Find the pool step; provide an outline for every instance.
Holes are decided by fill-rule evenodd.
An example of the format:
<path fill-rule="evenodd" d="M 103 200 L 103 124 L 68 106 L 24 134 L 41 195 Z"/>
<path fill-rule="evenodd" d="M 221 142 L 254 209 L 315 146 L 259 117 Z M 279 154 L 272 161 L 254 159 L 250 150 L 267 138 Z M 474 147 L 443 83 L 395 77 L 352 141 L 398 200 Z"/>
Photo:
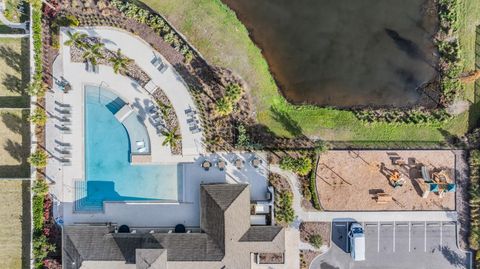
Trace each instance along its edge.
<path fill-rule="evenodd" d="M 75 202 L 74 211 L 77 212 L 93 212 L 98 213 L 103 212 L 103 203 L 102 203 L 98 201 L 91 201 L 87 199 L 87 182 L 84 180 L 78 180 L 80 181 L 75 181 Z"/>

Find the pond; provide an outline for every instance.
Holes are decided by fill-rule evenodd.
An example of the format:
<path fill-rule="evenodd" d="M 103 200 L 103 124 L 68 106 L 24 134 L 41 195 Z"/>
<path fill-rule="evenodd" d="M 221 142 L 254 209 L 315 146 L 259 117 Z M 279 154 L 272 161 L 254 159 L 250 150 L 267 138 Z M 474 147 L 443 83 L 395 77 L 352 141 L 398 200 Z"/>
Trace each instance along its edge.
<path fill-rule="evenodd" d="M 287 99 L 295 104 L 306 103 L 324 106 L 349 107 L 356 106 L 371 106 L 380 107 L 389 106 L 404 107 L 416 105 L 427 105 L 428 101 L 422 89 L 437 78 L 436 66 L 438 58 L 432 39 L 438 27 L 436 8 L 432 0 L 308 0 L 224 0 L 237 14 L 239 18 L 248 28 L 253 39 L 261 49 L 282 92 Z"/>

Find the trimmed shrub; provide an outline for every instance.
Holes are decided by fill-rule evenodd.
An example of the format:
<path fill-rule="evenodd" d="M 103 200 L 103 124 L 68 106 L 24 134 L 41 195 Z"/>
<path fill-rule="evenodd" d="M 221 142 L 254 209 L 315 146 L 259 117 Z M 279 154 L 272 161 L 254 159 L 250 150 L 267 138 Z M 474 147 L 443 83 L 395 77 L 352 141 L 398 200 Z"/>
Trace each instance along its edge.
<path fill-rule="evenodd" d="M 44 109 L 37 107 L 34 111 L 34 113 L 29 116 L 29 120 L 33 123 L 40 126 L 44 126 L 46 124 L 47 116 L 47 115 Z"/>
<path fill-rule="evenodd" d="M 280 168 L 294 172 L 301 176 L 305 176 L 309 174 L 312 169 L 313 166 L 311 158 L 305 157 L 301 157 L 295 158 L 288 156 L 286 156 L 281 159 L 280 164 Z"/>
<path fill-rule="evenodd" d="M 28 161 L 30 164 L 37 168 L 44 168 L 47 164 L 48 159 L 48 155 L 44 150 L 38 149 L 37 150 L 29 156 Z"/>
<path fill-rule="evenodd" d="M 309 243 L 313 246 L 318 249 L 322 246 L 323 242 L 322 236 L 318 234 L 314 234 L 309 236 Z"/>
<path fill-rule="evenodd" d="M 283 192 L 279 193 L 276 193 L 275 202 L 275 217 L 277 221 L 277 222 L 287 224 L 287 225 L 293 222 L 295 218 L 295 213 L 292 206 L 293 202 L 293 197 L 292 193 L 288 192 Z"/>

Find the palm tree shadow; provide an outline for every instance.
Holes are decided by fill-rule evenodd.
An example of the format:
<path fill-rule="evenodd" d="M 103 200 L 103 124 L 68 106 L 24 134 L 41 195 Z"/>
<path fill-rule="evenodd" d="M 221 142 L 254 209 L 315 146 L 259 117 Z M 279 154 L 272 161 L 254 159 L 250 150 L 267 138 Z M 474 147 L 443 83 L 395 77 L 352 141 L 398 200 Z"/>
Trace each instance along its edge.
<path fill-rule="evenodd" d="M 281 124 L 292 136 L 296 137 L 301 136 L 303 135 L 303 131 L 301 127 L 298 123 L 298 122 L 291 118 L 291 116 L 286 112 L 281 110 L 274 106 L 271 106 L 270 110 L 272 114 L 274 120 L 275 120 Z"/>

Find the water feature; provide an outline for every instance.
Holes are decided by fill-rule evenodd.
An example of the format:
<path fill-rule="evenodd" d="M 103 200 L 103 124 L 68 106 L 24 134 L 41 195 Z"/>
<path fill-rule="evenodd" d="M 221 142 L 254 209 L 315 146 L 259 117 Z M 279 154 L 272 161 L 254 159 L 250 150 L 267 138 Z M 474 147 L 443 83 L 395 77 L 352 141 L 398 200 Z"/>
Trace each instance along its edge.
<path fill-rule="evenodd" d="M 273 74 L 284 95 L 291 102 L 343 107 L 368 105 L 375 106 L 408 106 L 422 104 L 425 100 L 418 88 L 437 77 L 435 67 L 438 61 L 432 38 L 437 29 L 438 20 L 435 6 L 431 0 L 305 0 L 298 1 L 284 0 L 224 0 L 237 14 L 240 19 L 248 28 L 253 39 L 262 50 Z"/>

